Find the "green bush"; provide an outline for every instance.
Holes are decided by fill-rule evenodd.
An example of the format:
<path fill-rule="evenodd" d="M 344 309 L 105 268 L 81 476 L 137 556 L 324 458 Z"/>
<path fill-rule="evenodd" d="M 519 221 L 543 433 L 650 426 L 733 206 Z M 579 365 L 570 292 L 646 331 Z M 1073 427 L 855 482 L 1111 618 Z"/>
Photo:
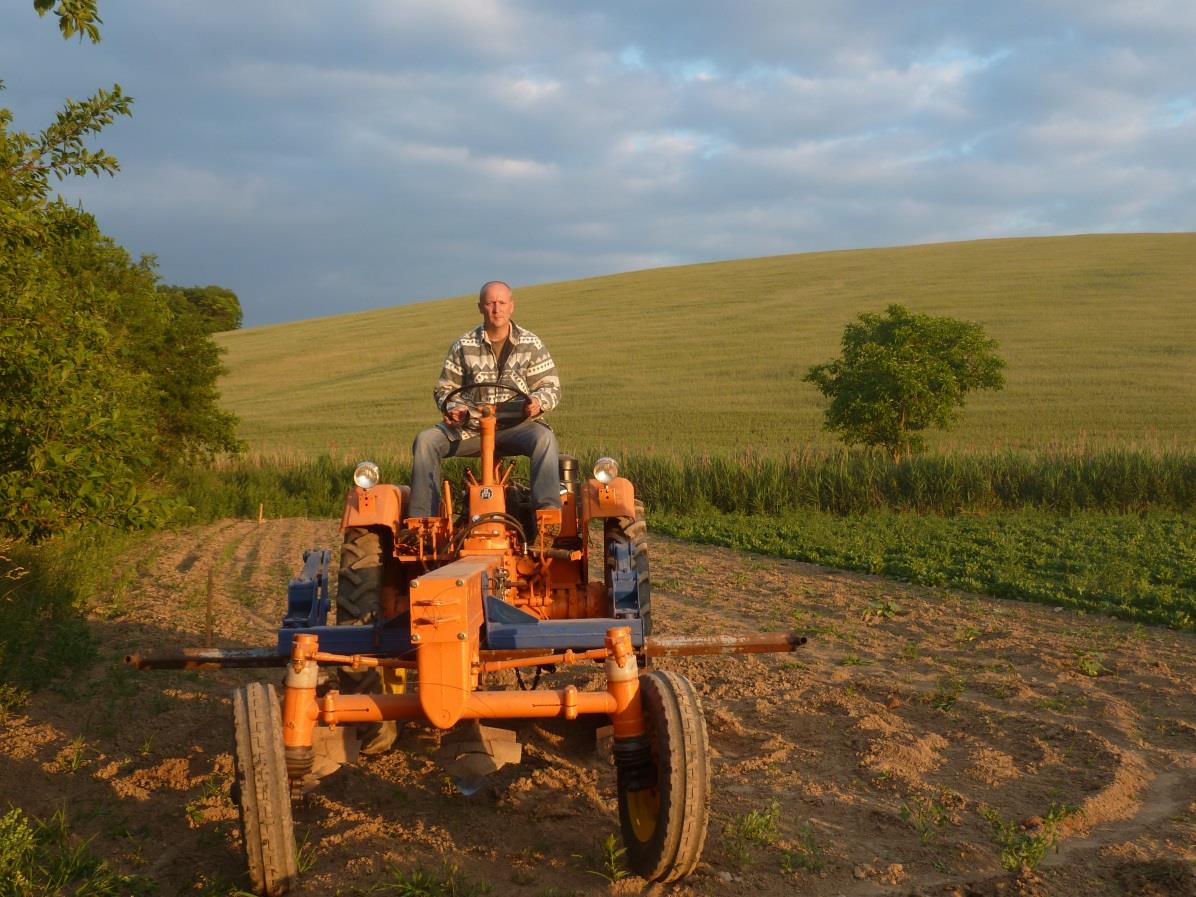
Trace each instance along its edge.
<path fill-rule="evenodd" d="M 8 558 L 0 561 L 0 682 L 15 694 L 23 690 L 31 690 L 90 664 L 96 657 L 95 643 L 82 614 L 87 602 L 110 581 L 114 561 L 136 536 L 98 526 L 49 540 L 37 546 L 17 545 L 8 550 Z"/>

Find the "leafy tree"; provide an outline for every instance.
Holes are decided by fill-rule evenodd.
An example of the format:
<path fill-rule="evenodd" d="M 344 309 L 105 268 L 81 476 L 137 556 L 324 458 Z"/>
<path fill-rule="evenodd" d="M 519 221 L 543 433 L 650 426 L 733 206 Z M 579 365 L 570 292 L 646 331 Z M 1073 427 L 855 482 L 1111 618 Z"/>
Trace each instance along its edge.
<path fill-rule="evenodd" d="M 160 290 L 175 294 L 192 308 L 207 324 L 209 332 L 214 333 L 239 329 L 242 323 L 242 310 L 237 294 L 229 289 L 214 285 L 201 287 L 160 286 Z"/>
<path fill-rule="evenodd" d="M 90 521 L 129 527 L 160 522 L 167 506 L 152 486 L 164 465 L 237 448 L 232 417 L 217 408 L 215 382 L 220 371 L 218 351 L 210 338 L 212 324 L 188 302 L 158 291 L 153 258 L 137 260 L 101 233 L 92 216 L 52 195 L 51 180 L 89 174 L 114 174 L 120 166 L 107 152 L 87 149 L 86 140 L 118 117 L 130 115 L 131 100 L 116 86 L 81 102 L 68 101 L 53 123 L 35 135 L 11 129 L 12 112 L 0 107 L 0 539 L 38 539 Z M 54 10 L 64 34 L 98 39 L 94 2 L 63 0 L 57 4 L 34 2 L 39 13 Z"/>
<path fill-rule="evenodd" d="M 865 314 L 846 326 L 842 339 L 842 358 L 811 367 L 805 377 L 830 399 L 824 428 L 839 433 L 847 445 L 860 444 L 884 447 L 895 461 L 923 447 L 922 431 L 931 426 L 946 429 L 956 420 L 968 392 L 976 389 L 1002 389 L 1004 362 L 995 354 L 996 342 L 986 337 L 980 325 L 949 318 L 912 313 L 902 305 L 890 305 L 884 315 Z"/>

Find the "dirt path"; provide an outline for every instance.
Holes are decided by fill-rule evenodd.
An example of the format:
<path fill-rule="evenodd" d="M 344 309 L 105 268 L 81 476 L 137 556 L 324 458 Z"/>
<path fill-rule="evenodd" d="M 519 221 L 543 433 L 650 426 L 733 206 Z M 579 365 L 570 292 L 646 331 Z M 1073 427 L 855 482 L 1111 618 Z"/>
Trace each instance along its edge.
<path fill-rule="evenodd" d="M 712 822 L 701 867 L 688 881 L 672 888 L 650 887 L 632 876 L 609 885 L 601 844 L 617 827 L 612 766 L 594 749 L 593 724 L 542 723 L 517 725 L 526 758 L 470 798 L 459 795 L 433 759 L 439 735 L 426 729 L 407 729 L 396 752 L 340 770 L 296 812 L 306 895 L 371 893 L 421 869 L 433 883 L 455 872 L 455 892 L 427 886 L 421 893 L 548 895 L 592 894 L 911 895 L 1196 895 L 1196 637 L 1021 604 L 939 591 L 658 538 L 651 544 L 656 621 L 661 634 L 797 628 L 810 634 L 810 645 L 782 657 L 667 661 L 698 684 L 715 752 Z M 254 673 L 134 673 L 120 663 L 129 650 L 203 644 L 267 645 L 284 608 L 286 579 L 299 567 L 302 548 L 337 543 L 335 524 L 321 520 L 231 521 L 155 537 L 125 559 L 122 585 L 92 609 L 103 659 L 82 682 L 39 694 L 0 727 L 0 800 L 41 816 L 65 806 L 73 829 L 119 869 L 155 880 L 160 894 L 230 894 L 245 886 L 235 808 L 229 798 L 230 691 Z M 1040 822 L 1054 804 L 1078 809 L 1061 822 L 1059 847 L 1029 876 L 1005 873 L 986 808 L 1015 823 Z M 599 682 L 593 674 L 561 671 L 548 684 Z"/>

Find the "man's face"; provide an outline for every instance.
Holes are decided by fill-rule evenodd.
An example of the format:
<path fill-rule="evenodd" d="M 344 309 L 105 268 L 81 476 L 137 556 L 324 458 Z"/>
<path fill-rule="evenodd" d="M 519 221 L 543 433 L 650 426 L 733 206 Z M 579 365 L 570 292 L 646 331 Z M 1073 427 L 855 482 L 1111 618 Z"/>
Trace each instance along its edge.
<path fill-rule="evenodd" d="M 495 286 L 488 289 L 479 302 L 478 307 L 488 329 L 500 330 L 506 327 L 514 311 L 514 300 L 509 290 L 501 286 Z"/>

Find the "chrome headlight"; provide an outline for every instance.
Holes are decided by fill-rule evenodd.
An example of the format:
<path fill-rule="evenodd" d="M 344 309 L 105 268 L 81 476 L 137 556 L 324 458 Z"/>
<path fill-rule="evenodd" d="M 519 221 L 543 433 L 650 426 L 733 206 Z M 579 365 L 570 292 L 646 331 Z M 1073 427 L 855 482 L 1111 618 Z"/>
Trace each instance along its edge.
<path fill-rule="evenodd" d="M 618 465 L 614 458 L 608 457 L 601 457 L 595 464 L 593 470 L 593 477 L 603 484 L 608 484 L 616 478 L 618 474 Z"/>
<path fill-rule="evenodd" d="M 356 467 L 353 474 L 353 479 L 357 486 L 367 489 L 374 487 L 380 481 L 380 471 L 378 465 L 371 461 L 366 460 L 359 463 Z"/>

